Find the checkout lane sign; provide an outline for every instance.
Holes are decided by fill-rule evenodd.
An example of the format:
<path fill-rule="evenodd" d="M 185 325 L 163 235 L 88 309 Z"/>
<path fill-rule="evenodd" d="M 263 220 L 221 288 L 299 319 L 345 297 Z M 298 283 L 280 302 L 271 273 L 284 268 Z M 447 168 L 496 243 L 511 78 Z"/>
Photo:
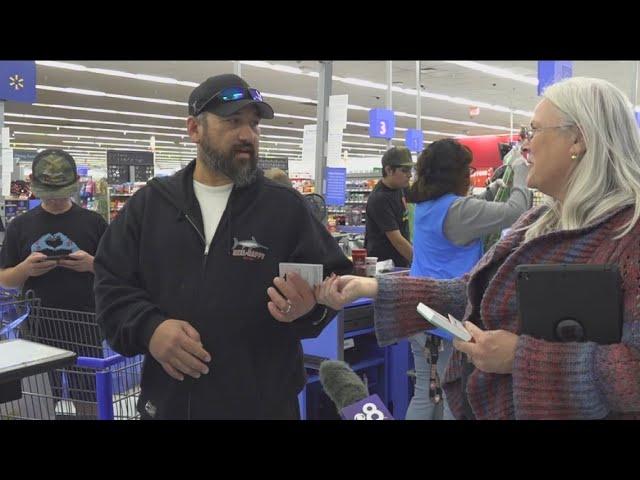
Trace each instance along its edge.
<path fill-rule="evenodd" d="M 422 131 L 417 129 L 408 129 L 406 133 L 405 139 L 405 143 L 407 147 L 411 152 L 415 152 L 417 153 L 422 151 L 424 143 L 424 136 Z"/>
<path fill-rule="evenodd" d="M 395 118 L 393 110 L 383 109 L 371 109 L 369 113 L 369 134 L 371 138 L 381 138 L 392 139 L 395 131 Z"/>
<path fill-rule="evenodd" d="M 573 67 L 573 61 L 538 61 L 538 96 L 542 95 L 542 94 L 547 87 L 563 79 L 572 77 Z"/>

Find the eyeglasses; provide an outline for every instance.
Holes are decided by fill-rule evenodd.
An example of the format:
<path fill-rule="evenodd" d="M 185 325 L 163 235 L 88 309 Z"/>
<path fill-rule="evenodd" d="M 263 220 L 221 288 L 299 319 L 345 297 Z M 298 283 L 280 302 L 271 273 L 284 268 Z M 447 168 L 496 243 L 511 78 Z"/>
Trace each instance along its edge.
<path fill-rule="evenodd" d="M 241 100 L 249 98 L 255 101 L 263 102 L 263 98 L 261 94 L 257 89 L 241 87 L 228 87 L 214 94 L 210 99 L 205 102 L 197 109 L 194 108 L 194 116 L 196 116 L 200 113 L 212 102 L 219 104 Z"/>
<path fill-rule="evenodd" d="M 520 135 L 521 140 L 525 140 L 531 141 L 534 137 L 537 132 L 542 130 L 549 129 L 565 128 L 573 126 L 572 124 L 567 124 L 563 125 L 544 127 L 530 127 L 524 126 L 521 128 Z"/>

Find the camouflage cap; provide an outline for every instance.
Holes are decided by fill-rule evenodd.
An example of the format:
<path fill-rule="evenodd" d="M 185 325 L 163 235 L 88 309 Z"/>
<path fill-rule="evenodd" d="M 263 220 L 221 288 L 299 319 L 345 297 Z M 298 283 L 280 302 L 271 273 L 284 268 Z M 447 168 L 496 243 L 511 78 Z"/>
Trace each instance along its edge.
<path fill-rule="evenodd" d="M 392 147 L 385 152 L 382 157 L 382 167 L 388 166 L 395 167 L 403 167 L 416 166 L 412 159 L 411 153 L 409 149 L 405 147 Z"/>
<path fill-rule="evenodd" d="M 34 195 L 41 199 L 54 198 L 65 198 L 73 196 L 78 190 L 78 180 L 76 163 L 70 154 L 60 149 L 47 149 L 38 153 L 33 161 L 32 168 L 32 191 Z"/>

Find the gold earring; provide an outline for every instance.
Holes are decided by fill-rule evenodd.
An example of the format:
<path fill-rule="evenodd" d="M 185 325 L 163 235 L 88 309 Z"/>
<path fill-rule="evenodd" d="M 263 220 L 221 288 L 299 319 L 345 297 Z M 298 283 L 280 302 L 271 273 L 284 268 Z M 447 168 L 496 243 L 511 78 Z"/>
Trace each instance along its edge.
<path fill-rule="evenodd" d="M 578 157 L 576 156 L 578 155 L 573 154 L 571 157 L 571 159 L 575 161 Z"/>

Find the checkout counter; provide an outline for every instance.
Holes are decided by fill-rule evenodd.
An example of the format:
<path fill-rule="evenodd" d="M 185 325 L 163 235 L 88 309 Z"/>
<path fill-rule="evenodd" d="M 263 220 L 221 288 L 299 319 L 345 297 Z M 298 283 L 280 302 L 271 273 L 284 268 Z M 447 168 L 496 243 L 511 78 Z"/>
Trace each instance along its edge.
<path fill-rule="evenodd" d="M 413 384 L 408 372 L 413 369 L 413 358 L 408 340 L 403 340 L 397 343 L 383 348 L 378 346 L 374 330 L 374 304 L 371 298 L 361 298 L 343 308 L 316 338 L 302 340 L 308 379 L 307 384 L 299 396 L 301 418 L 313 420 L 340 419 L 335 407 L 323 390 L 319 380 L 318 370 L 323 360 L 344 360 L 361 378 L 366 379 L 370 394 L 377 394 L 385 403 L 394 418 L 404 419 L 413 391 Z M 392 274 L 408 271 L 396 268 Z"/>

